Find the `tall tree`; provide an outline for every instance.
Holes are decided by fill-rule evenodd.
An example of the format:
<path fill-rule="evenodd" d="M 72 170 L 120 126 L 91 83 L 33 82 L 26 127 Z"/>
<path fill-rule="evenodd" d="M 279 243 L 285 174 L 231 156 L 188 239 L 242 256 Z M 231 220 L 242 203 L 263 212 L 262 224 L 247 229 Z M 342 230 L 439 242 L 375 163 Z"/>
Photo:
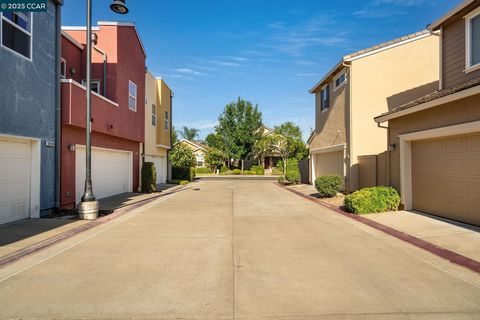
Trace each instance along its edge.
<path fill-rule="evenodd" d="M 212 148 L 223 150 L 222 142 L 222 138 L 220 134 L 216 133 L 211 133 L 207 135 L 205 139 L 205 144 Z"/>
<path fill-rule="evenodd" d="M 185 126 L 184 126 L 180 132 L 180 134 L 183 138 L 184 139 L 189 140 L 193 140 L 197 137 L 198 137 L 200 130 L 195 128 L 189 128 Z"/>
<path fill-rule="evenodd" d="M 169 155 L 170 161 L 172 162 L 173 166 L 186 167 L 194 167 L 196 163 L 196 159 L 192 150 L 183 143 L 178 143 L 170 150 Z"/>
<path fill-rule="evenodd" d="M 254 143 L 261 138 L 262 114 L 258 109 L 257 105 L 253 106 L 251 102 L 238 98 L 238 101 L 227 104 L 223 112 L 219 117 L 218 124 L 215 129 L 217 134 L 221 137 L 222 147 L 224 152 L 228 157 L 236 160 L 243 159 L 252 155 L 253 147 Z"/>
<path fill-rule="evenodd" d="M 172 127 L 172 131 L 171 140 L 172 138 L 171 145 L 172 145 L 176 144 L 179 140 L 178 137 L 178 133 L 174 126 Z"/>
<path fill-rule="evenodd" d="M 292 122 L 286 122 L 274 127 L 274 132 L 281 135 L 285 137 L 287 142 L 287 147 L 288 157 L 292 157 L 301 160 L 308 156 L 308 149 L 302 138 L 302 134 L 301 130 L 298 125 L 297 125 Z"/>

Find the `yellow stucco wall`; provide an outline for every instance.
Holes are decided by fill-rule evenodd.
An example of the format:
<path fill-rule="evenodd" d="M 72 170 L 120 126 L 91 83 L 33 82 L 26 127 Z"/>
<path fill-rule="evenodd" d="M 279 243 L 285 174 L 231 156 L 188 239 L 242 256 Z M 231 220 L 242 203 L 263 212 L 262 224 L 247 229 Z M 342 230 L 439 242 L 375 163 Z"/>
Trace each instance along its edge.
<path fill-rule="evenodd" d="M 146 74 L 146 85 L 145 126 L 145 155 L 156 156 L 166 156 L 168 148 L 170 145 L 170 133 L 169 129 L 165 129 L 164 124 L 165 110 L 169 111 L 169 117 L 171 117 L 171 113 L 170 90 L 166 84 L 161 80 L 157 78 L 148 71 Z M 152 120 L 152 105 L 155 105 L 156 113 L 156 125 L 153 127 Z M 168 99 L 164 98 L 168 95 Z M 170 120 L 169 127 L 171 124 Z"/>
<path fill-rule="evenodd" d="M 350 78 L 351 84 L 352 139 L 350 147 L 350 164 L 352 171 L 350 186 L 352 190 L 357 189 L 358 178 L 355 171 L 359 156 L 378 154 L 387 150 L 387 130 L 378 127 L 373 118 L 380 114 L 438 89 L 439 71 L 439 36 L 431 35 L 426 37 L 383 51 L 371 55 L 351 62 L 351 73 Z"/>

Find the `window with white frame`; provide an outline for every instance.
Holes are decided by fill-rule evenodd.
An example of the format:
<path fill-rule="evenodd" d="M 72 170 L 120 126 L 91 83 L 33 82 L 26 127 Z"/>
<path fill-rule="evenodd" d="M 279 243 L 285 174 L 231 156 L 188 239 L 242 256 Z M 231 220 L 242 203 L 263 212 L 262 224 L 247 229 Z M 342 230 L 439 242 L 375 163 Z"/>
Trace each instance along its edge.
<path fill-rule="evenodd" d="M 130 110 L 137 111 L 137 85 L 131 81 L 129 79 L 129 85 L 128 89 L 129 93 L 129 100 L 128 105 Z"/>
<path fill-rule="evenodd" d="M 157 118 L 156 106 L 153 103 L 152 105 L 152 126 L 156 126 Z"/>
<path fill-rule="evenodd" d="M 338 76 L 334 78 L 334 88 L 336 89 L 340 87 L 345 84 L 347 79 L 346 77 L 346 73 L 344 72 L 338 75 Z"/>
<path fill-rule="evenodd" d="M 32 59 L 32 14 L 28 12 L 5 12 L 1 13 L 1 45 L 19 54 L 28 59 Z"/>
<path fill-rule="evenodd" d="M 329 107 L 329 85 L 327 85 L 321 89 L 320 96 L 320 103 L 321 111 L 327 110 Z"/>
<path fill-rule="evenodd" d="M 467 69 L 475 67 L 480 66 L 480 10 L 478 9 L 466 17 L 466 67 Z"/>
<path fill-rule="evenodd" d="M 60 60 L 60 74 L 61 78 L 66 78 L 66 60 L 62 58 Z"/>
<path fill-rule="evenodd" d="M 168 130 L 169 128 L 169 112 L 167 111 L 165 111 L 164 118 L 165 116 L 164 123 L 165 130 Z"/>
<path fill-rule="evenodd" d="M 100 80 L 91 80 L 91 91 L 100 94 Z M 86 86 L 86 80 L 84 79 L 81 81 L 82 85 Z"/>

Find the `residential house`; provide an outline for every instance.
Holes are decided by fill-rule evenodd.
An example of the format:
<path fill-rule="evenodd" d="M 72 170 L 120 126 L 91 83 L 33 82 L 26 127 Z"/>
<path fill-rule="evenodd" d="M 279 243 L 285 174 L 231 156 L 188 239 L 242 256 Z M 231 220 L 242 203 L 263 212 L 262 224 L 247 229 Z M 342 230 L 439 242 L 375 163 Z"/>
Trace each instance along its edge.
<path fill-rule="evenodd" d="M 38 218 L 57 206 L 57 198 L 56 180 L 58 176 L 56 161 L 57 157 L 58 123 L 59 112 L 57 112 L 59 93 L 60 48 L 57 40 L 60 36 L 60 14 L 62 2 L 49 0 L 47 4 L 47 12 L 0 12 L 0 88 L 1 92 L 0 107 L 0 224 L 27 218 Z"/>
<path fill-rule="evenodd" d="M 142 144 L 145 138 L 145 66 L 146 54 L 134 23 L 101 21 L 92 29 L 97 39 L 93 47 L 92 62 L 92 179 L 94 196 L 98 199 L 125 192 L 137 191 L 139 187 L 139 168 Z M 86 68 L 85 27 L 62 27 L 62 72 L 63 76 L 61 88 L 62 131 L 61 150 L 61 206 L 72 207 L 80 201 L 84 191 L 85 165 L 86 89 L 84 85 L 86 76 Z"/>
<path fill-rule="evenodd" d="M 433 33 L 440 32 L 440 84 L 436 91 L 383 113 L 375 118 L 376 122 L 387 127 L 390 148 L 389 159 L 389 183 L 401 192 L 401 200 L 407 210 L 416 210 L 472 224 L 480 225 L 480 129 L 480 5 L 478 1 L 469 0 L 462 3 L 429 26 L 429 30 Z"/>
<path fill-rule="evenodd" d="M 432 91 L 438 84 L 438 75 L 439 37 L 425 30 L 343 56 L 339 62 L 309 91 L 316 96 L 315 127 L 314 135 L 309 139 L 311 183 L 316 177 L 333 174 L 344 177 L 344 187 L 347 192 L 355 191 L 364 184 L 359 175 L 359 157 L 380 154 L 386 151 L 387 132 L 371 120 L 374 116 L 400 105 L 409 99 L 416 98 Z"/>
<path fill-rule="evenodd" d="M 145 113 L 145 140 L 143 152 L 143 159 L 147 162 L 152 162 L 155 164 L 157 179 L 157 183 L 166 183 L 168 176 L 168 152 L 171 148 L 172 112 L 172 104 L 173 92 L 161 78 L 157 78 L 147 70 L 145 82 L 146 86 Z"/>
<path fill-rule="evenodd" d="M 263 155 L 261 160 L 260 158 L 260 160 L 265 169 L 267 173 L 271 173 L 272 169 L 277 167 L 277 163 L 282 160 L 282 158 L 281 154 L 277 153 L 272 153 L 274 154 L 269 154 Z M 275 132 L 274 131 L 274 130 L 268 127 L 264 126 L 262 128 L 262 136 L 267 136 Z"/>
<path fill-rule="evenodd" d="M 178 142 L 186 146 L 192 150 L 196 159 L 196 166 L 197 168 L 206 167 L 205 158 L 206 153 L 210 150 L 210 147 L 201 143 L 194 141 L 183 139 Z"/>

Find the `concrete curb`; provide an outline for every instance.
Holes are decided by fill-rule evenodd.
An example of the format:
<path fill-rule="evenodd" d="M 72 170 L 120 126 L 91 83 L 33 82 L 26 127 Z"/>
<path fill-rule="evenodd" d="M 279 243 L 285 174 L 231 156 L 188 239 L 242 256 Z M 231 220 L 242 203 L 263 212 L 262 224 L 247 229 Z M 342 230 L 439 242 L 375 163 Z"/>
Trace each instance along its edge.
<path fill-rule="evenodd" d="M 425 250 L 437 256 L 447 260 L 450 262 L 466 268 L 480 274 L 480 262 L 426 241 L 409 234 L 390 227 L 364 217 L 343 211 L 334 206 L 324 202 L 316 198 L 311 197 L 295 190 L 290 189 L 277 183 L 273 183 L 283 189 L 300 196 L 305 199 L 321 205 L 339 214 L 364 224 L 417 247 Z"/>
<path fill-rule="evenodd" d="M 264 180 L 270 181 L 277 180 L 279 176 L 266 176 L 244 175 L 220 175 L 216 176 L 212 175 L 213 176 L 201 176 L 194 178 L 197 180 L 201 181 L 201 180 L 205 181 L 224 180 L 253 180 L 266 181 Z"/>
<path fill-rule="evenodd" d="M 171 188 L 165 192 L 151 198 L 145 199 L 131 205 L 122 207 L 116 210 L 111 214 L 97 219 L 91 222 L 64 232 L 14 252 L 0 258 L 0 268 L 4 267 L 28 256 L 50 247 L 60 242 L 112 220 L 124 215 L 137 209 L 149 204 L 158 199 L 174 193 L 180 192 L 192 188 L 188 185 L 186 186 L 180 186 Z"/>

